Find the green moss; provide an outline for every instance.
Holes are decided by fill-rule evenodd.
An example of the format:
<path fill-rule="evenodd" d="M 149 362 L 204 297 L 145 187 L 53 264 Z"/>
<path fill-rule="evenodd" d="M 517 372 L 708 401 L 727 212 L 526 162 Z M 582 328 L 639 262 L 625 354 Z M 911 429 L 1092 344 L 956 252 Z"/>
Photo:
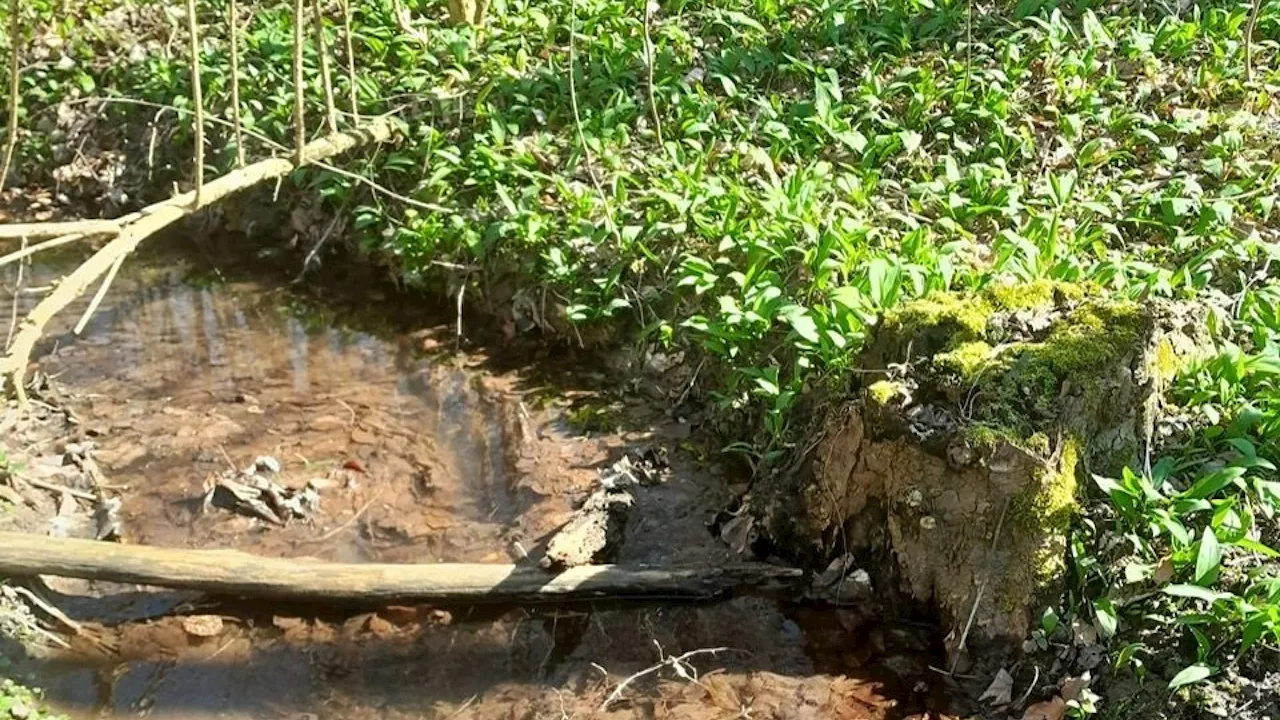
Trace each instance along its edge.
<path fill-rule="evenodd" d="M 989 288 L 986 293 L 992 304 L 1001 310 L 1032 310 L 1049 308 L 1062 300 L 1078 301 L 1084 297 L 1084 289 L 1081 285 L 1049 280 L 1038 280 L 1030 283 L 1006 284 L 995 285 Z"/>
<path fill-rule="evenodd" d="M 977 340 L 960 343 L 952 349 L 935 356 L 933 362 L 935 371 L 953 375 L 964 381 L 970 381 L 975 378 L 981 369 L 988 365 L 988 360 L 993 349 L 986 341 Z"/>
<path fill-rule="evenodd" d="M 1079 456 L 1079 442 L 1070 436 L 1063 444 L 1055 464 L 1047 467 L 1036 477 L 1036 481 L 1011 502 L 1010 518 L 1016 527 L 1031 529 L 1046 537 L 1064 537 L 1078 509 L 1076 499 Z M 1056 548 L 1048 548 L 1042 557 L 1038 557 L 1033 576 L 1036 583 L 1048 582 L 1058 576 L 1062 569 L 1062 553 Z"/>
<path fill-rule="evenodd" d="M 1057 374 L 1066 375 L 1092 371 L 1114 362 L 1127 353 L 1132 352 L 1139 337 L 1142 319 L 1138 304 L 1126 301 L 1085 302 L 1056 323 L 1047 339 L 1035 351 L 1036 355 L 1051 365 Z"/>
<path fill-rule="evenodd" d="M 923 298 L 886 313 L 884 324 L 902 337 L 908 338 L 915 334 L 928 330 L 942 330 L 948 332 L 952 343 L 984 339 L 988 320 L 993 311 L 991 304 L 984 298 L 949 292 L 934 292 Z"/>
<path fill-rule="evenodd" d="M 1148 370 L 1158 386 L 1163 386 L 1172 380 L 1182 368 L 1183 360 L 1178 355 L 1171 341 L 1167 338 L 1162 338 L 1156 347 L 1151 359 Z"/>
<path fill-rule="evenodd" d="M 902 388 L 900 383 L 887 380 L 881 380 L 872 384 L 866 388 L 866 398 L 868 402 L 876 407 L 884 407 L 890 404 L 894 398 L 898 396 Z"/>

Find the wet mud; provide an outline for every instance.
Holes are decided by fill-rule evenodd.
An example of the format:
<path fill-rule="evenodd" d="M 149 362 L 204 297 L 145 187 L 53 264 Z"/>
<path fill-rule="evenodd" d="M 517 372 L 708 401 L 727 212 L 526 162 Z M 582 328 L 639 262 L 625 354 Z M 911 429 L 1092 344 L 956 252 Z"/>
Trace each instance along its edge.
<path fill-rule="evenodd" d="M 546 542 L 594 487 L 600 471 L 632 448 L 680 434 L 659 408 L 631 405 L 632 432 L 599 435 L 574 431 L 566 406 L 583 389 L 546 380 L 592 374 L 591 360 L 554 356 L 515 362 L 512 349 L 456 351 L 452 315 L 357 273 L 327 272 L 298 289 L 269 262 L 244 251 L 191 253 L 169 240 L 164 249 L 125 267 L 82 337 L 67 332 L 78 311 L 71 308 L 43 347 L 39 365 L 65 389 L 108 485 L 120 498 L 123 541 L 173 547 L 234 548 L 263 555 L 354 562 L 535 562 Z M 818 608 L 747 596 L 714 604 L 612 603 L 516 607 L 395 607 L 366 611 L 207 600 L 191 594 L 49 578 L 50 596 L 84 628 L 68 637 L 70 648 L 28 657 L 17 670 L 47 690 L 53 707 L 74 717 L 239 718 L 940 718 L 950 704 L 932 628 L 871 623 L 855 609 Z M 662 484 L 640 489 L 616 559 L 621 563 L 724 563 L 735 556 L 707 527 L 732 494 L 731 479 L 667 442 L 671 467 Z M 280 462 L 273 480 L 289 488 L 318 487 L 318 511 L 280 526 L 202 501 L 221 473 L 251 465 L 262 455 Z M 27 268 L 26 286 L 48 284 L 75 258 Z M 222 626 L 208 638 L 189 632 L 188 618 L 217 615 Z M 374 327 L 350 318 L 352 307 L 389 320 Z M 637 678 L 615 694 L 620 682 L 667 659 L 665 667 Z M 34 459 L 54 448 L 25 448 Z M 20 294 L 23 311 L 39 297 Z"/>

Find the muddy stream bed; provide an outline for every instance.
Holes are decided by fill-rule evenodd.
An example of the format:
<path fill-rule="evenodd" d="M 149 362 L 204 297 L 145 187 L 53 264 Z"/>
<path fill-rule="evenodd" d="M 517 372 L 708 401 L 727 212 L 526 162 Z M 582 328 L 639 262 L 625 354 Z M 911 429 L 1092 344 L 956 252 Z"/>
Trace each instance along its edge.
<path fill-rule="evenodd" d="M 351 562 L 529 562 L 597 482 L 599 471 L 631 449 L 656 443 L 666 448 L 670 466 L 660 484 L 638 489 L 618 563 L 724 563 L 734 555 L 707 527 L 740 481 L 680 450 L 681 427 L 648 401 L 633 401 L 625 409 L 630 433 L 582 434 L 567 421 L 569 400 L 590 396 L 597 363 L 493 343 L 454 353 L 453 314 L 438 315 L 360 272 L 322 271 L 307 281 L 305 296 L 289 283 L 288 265 L 233 245 L 178 254 L 181 238 L 128 264 L 80 338 L 68 332 L 82 305 L 68 310 L 43 347 L 39 367 L 53 377 L 94 442 L 94 457 L 122 503 L 120 518 L 125 542 L 189 548 L 232 548 L 263 555 Z M 46 688 L 51 705 L 72 717 L 235 718 L 883 718 L 940 717 L 946 694 L 928 627 L 869 623 L 856 611 L 747 597 L 712 604 L 612 603 L 514 607 L 392 607 L 369 612 L 239 601 L 214 604 L 191 594 L 50 578 L 59 607 L 87 627 L 85 637 L 67 636 L 71 647 L 21 658 L 13 673 Z M 279 483 L 293 488 L 319 478 L 319 511 L 279 526 L 200 502 L 212 478 L 265 454 L 280 461 Z M 600 705 L 622 679 L 670 655 L 719 646 L 729 650 L 692 658 L 696 683 L 665 670 L 636 681 L 605 711 Z M 27 268 L 26 287 L 45 285 L 76 261 L 66 257 Z M 184 630 L 183 617 L 218 614 L 224 623 L 216 636 L 198 639 Z M 28 447 L 29 471 L 56 483 L 60 470 L 39 460 L 58 448 Z M 84 534 L 71 518 L 55 517 L 29 531 Z M 13 266 L 5 268 L 2 317 L 9 317 Z"/>

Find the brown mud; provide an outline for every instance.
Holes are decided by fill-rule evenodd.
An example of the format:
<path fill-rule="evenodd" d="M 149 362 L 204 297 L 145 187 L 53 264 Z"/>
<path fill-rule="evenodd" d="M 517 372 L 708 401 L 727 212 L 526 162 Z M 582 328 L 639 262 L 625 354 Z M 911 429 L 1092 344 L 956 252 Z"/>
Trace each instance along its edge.
<path fill-rule="evenodd" d="M 237 241 L 198 245 L 174 236 L 125 267 L 81 338 L 68 332 L 83 302 L 52 328 L 39 360 L 80 420 L 75 436 L 14 448 L 29 470 L 61 483 L 56 459 L 68 440 L 91 440 L 105 480 L 120 499 L 124 541 L 165 546 L 234 548 L 264 555 L 355 562 L 535 562 L 547 540 L 595 486 L 599 471 L 633 448 L 663 442 L 671 464 L 663 483 L 639 489 L 616 560 L 621 563 L 721 563 L 734 557 L 708 526 L 733 495 L 732 478 L 662 438 L 688 434 L 648 401 L 626 403 L 626 432 L 597 435 L 574 430 L 568 404 L 611 385 L 595 359 L 497 340 L 460 351 L 453 335 L 454 315 L 421 308 L 424 300 L 380 281 L 377 269 L 330 266 L 291 286 L 297 260 L 258 253 Z M 85 628 L 67 650 L 33 653 L 18 662 L 18 675 L 45 688 L 53 707 L 75 718 L 145 716 L 186 720 L 200 718 L 884 718 L 941 717 L 950 704 L 932 627 L 868 623 L 862 613 L 748 597 L 708 605 L 599 603 L 594 605 L 466 608 L 394 607 L 354 615 L 341 609 L 207 601 L 189 595 L 50 578 L 53 599 Z M 206 491 L 228 467 L 243 468 L 265 454 L 283 466 L 274 480 L 290 488 L 319 480 L 319 512 L 280 526 L 201 503 Z M 606 710 L 601 705 L 623 679 L 671 657 L 708 647 L 728 649 L 691 657 L 684 678 L 670 666 L 632 682 Z M 26 269 L 25 286 L 47 285 L 77 259 L 66 255 Z M 223 625 L 212 637 L 197 637 L 183 627 L 190 615 L 218 615 Z M 55 524 L 45 518 L 29 530 L 48 533 Z M 3 269 L 7 289 L 15 284 L 14 266 Z M 21 294 L 22 312 L 38 298 Z M 11 311 L 6 292 L 0 318 Z"/>

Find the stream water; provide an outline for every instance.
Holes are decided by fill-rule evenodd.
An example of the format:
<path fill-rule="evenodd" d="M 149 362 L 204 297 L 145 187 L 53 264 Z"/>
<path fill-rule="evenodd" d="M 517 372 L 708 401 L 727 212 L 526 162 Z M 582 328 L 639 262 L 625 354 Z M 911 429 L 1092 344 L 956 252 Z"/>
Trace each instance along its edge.
<path fill-rule="evenodd" d="M 361 271 L 323 270 L 300 291 L 288 283 L 285 264 L 233 245 L 179 253 L 177 239 L 127 265 L 80 338 L 67 332 L 80 307 L 69 309 L 42 349 L 41 367 L 74 395 L 71 404 L 96 435 L 96 458 L 121 499 L 125 540 L 162 546 L 235 548 L 264 555 L 356 562 L 512 562 L 539 548 L 595 484 L 598 470 L 652 435 L 643 431 L 590 437 L 569 429 L 562 399 L 582 393 L 591 365 L 580 360 L 430 352 L 453 347 L 452 322 Z M 853 610 L 818 609 L 751 597 L 702 606 L 665 603 L 465 608 L 398 607 L 354 615 L 332 609 L 232 602 L 206 607 L 186 595 L 79 581 L 49 580 L 65 611 L 86 624 L 88 637 L 72 638 L 72 648 L 20 662 L 20 674 L 46 688 L 51 705 L 74 718 L 146 716 L 179 720 L 202 718 L 883 718 L 938 717 L 944 691 L 924 629 L 867 623 Z M 639 491 L 618 562 L 727 562 L 731 552 L 709 533 L 706 523 L 730 495 L 729 480 L 671 447 L 671 470 L 664 484 Z M 284 486 L 322 479 L 320 512 L 310 519 L 277 526 L 199 502 L 212 477 L 264 454 L 280 460 Z M 606 710 L 601 704 L 622 679 L 670 656 L 702 648 L 728 648 L 694 657 L 697 681 L 666 671 L 639 678 Z M 224 628 L 214 638 L 196 638 L 183 629 L 184 614 L 219 614 Z M 75 259 L 28 267 L 24 286 L 45 285 Z M 664 413 L 636 402 L 631 420 L 663 433 Z M 17 279 L 9 266 L 3 279 L 10 290 Z M 25 311 L 38 297 L 20 296 Z"/>

